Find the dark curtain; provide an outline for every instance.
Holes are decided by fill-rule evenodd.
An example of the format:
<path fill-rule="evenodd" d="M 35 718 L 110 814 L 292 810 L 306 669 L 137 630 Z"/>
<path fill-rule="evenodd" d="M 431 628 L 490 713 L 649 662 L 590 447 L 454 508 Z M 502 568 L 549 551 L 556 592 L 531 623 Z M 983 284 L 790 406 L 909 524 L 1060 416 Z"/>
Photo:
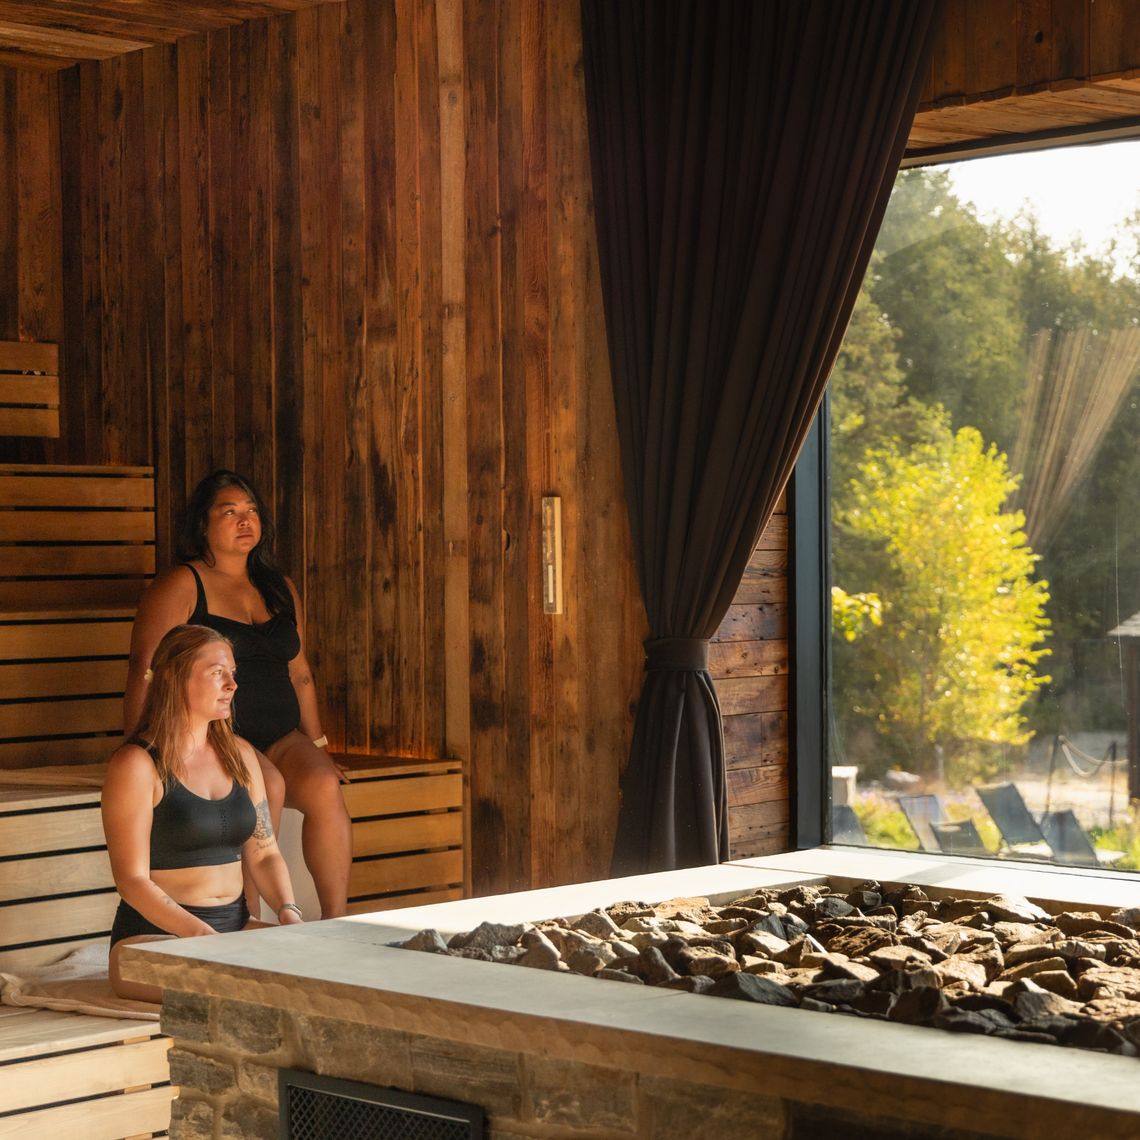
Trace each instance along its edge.
<path fill-rule="evenodd" d="M 773 511 L 820 401 L 880 225 L 918 98 L 938 1 L 582 0 L 583 43 L 592 168 L 602 284 L 627 503 L 651 636 L 646 645 L 646 675 L 625 777 L 613 869 L 620 874 L 718 862 L 729 856 L 722 718 L 707 666 L 708 643 L 728 609 L 761 529 Z"/>

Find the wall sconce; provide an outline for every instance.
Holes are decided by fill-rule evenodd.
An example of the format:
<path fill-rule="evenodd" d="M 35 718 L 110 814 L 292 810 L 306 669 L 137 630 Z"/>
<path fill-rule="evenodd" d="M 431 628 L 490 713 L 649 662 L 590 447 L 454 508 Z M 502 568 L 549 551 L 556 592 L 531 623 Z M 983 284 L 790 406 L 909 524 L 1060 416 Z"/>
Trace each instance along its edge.
<path fill-rule="evenodd" d="M 543 612 L 549 614 L 559 614 L 563 613 L 562 586 L 561 500 L 559 496 L 544 496 L 541 501 L 542 543 Z"/>

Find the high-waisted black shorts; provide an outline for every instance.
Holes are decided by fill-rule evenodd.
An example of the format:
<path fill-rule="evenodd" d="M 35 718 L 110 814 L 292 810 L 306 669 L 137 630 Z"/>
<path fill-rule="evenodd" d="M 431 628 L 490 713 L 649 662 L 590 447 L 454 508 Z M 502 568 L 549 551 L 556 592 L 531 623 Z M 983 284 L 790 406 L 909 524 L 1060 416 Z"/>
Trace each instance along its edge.
<path fill-rule="evenodd" d="M 193 906 L 182 904 L 184 909 L 204 921 L 218 932 L 223 933 L 241 930 L 250 918 L 244 894 L 230 903 L 212 906 Z M 156 926 L 124 901 L 120 901 L 114 920 L 110 940 L 111 946 L 125 938 L 143 935 L 167 935 L 171 933 Z"/>

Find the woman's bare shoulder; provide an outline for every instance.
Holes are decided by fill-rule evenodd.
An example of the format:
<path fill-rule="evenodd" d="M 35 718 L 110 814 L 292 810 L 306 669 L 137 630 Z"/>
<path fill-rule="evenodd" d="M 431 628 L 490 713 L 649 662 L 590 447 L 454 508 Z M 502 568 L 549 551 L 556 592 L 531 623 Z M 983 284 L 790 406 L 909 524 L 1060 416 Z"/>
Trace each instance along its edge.
<path fill-rule="evenodd" d="M 145 748 L 135 742 L 128 742 L 119 746 L 109 759 L 104 784 L 105 788 L 127 783 L 132 784 L 142 781 L 153 781 L 158 779 L 157 770 L 153 759 Z"/>
<path fill-rule="evenodd" d="M 145 616 L 153 612 L 159 612 L 164 617 L 170 616 L 169 611 L 173 610 L 179 615 L 184 609 L 186 617 L 193 611 L 197 602 L 197 585 L 190 567 L 184 563 L 167 568 L 156 576 L 150 583 L 140 599 L 139 610 Z"/>

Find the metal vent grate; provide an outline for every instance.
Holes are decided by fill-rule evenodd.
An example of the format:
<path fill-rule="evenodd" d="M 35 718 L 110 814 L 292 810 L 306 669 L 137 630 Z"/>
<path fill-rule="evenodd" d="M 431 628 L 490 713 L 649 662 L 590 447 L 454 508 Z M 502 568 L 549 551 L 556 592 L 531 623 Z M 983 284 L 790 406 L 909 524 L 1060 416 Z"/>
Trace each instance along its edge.
<path fill-rule="evenodd" d="M 293 1070 L 281 1069 L 279 1073 L 279 1085 L 282 1140 L 479 1140 L 483 1135 L 483 1110 L 477 1106 Z"/>

